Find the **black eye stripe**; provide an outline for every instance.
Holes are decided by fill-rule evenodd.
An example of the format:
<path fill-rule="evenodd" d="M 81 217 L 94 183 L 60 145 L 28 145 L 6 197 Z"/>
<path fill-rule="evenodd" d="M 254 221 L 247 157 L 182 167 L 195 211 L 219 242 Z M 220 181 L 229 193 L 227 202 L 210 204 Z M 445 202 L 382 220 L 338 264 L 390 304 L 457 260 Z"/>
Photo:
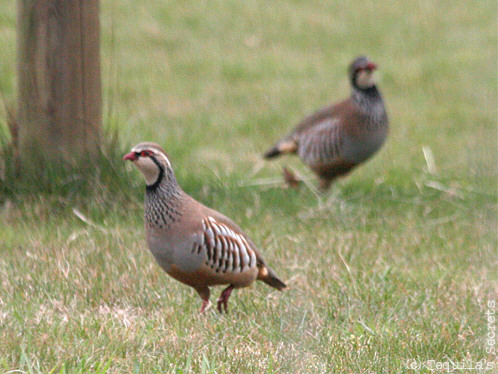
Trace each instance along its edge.
<path fill-rule="evenodd" d="M 163 168 L 157 159 L 154 155 L 150 155 L 151 160 L 154 162 L 159 169 L 163 170 Z"/>
<path fill-rule="evenodd" d="M 134 154 L 138 157 L 150 157 L 154 155 L 154 153 L 152 151 L 148 150 L 143 150 L 141 151 L 135 151 Z"/>

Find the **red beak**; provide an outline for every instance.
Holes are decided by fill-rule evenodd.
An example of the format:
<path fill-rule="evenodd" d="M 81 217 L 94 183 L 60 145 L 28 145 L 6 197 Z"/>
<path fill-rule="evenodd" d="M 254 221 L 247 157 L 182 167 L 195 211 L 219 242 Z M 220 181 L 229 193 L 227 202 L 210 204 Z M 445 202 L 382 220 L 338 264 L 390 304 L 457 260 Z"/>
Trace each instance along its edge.
<path fill-rule="evenodd" d="M 368 62 L 367 66 L 366 64 L 366 69 L 369 70 L 371 70 L 372 71 L 377 69 L 377 65 L 376 64 L 372 62 Z"/>
<path fill-rule="evenodd" d="M 123 160 L 127 160 L 134 161 L 138 159 L 136 158 L 138 158 L 134 152 L 131 152 L 127 154 L 123 157 Z"/>

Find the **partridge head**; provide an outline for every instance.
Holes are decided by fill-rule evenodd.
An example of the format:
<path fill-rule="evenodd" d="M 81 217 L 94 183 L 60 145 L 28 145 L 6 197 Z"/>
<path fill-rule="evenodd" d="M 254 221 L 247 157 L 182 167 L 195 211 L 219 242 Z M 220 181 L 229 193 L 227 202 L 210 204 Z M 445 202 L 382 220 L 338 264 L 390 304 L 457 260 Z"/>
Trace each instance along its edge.
<path fill-rule="evenodd" d="M 353 87 L 360 90 L 367 90 L 375 86 L 374 73 L 377 69 L 377 65 L 366 57 L 360 56 L 355 59 L 350 65 L 348 69 L 349 77 L 352 88 Z"/>
<path fill-rule="evenodd" d="M 154 257 L 163 270 L 177 280 L 194 288 L 202 299 L 201 313 L 209 305 L 210 287 L 217 285 L 227 285 L 218 300 L 218 311 L 227 310 L 227 302 L 233 289 L 247 287 L 258 279 L 279 290 L 287 287 L 266 264 L 256 246 L 244 232 L 226 216 L 199 203 L 183 191 L 178 184 L 168 157 L 162 148 L 155 143 L 145 142 L 135 146 L 123 159 L 131 161 L 143 173 L 146 183 L 146 188 L 144 208 L 145 212 L 145 233 L 148 246 Z"/>

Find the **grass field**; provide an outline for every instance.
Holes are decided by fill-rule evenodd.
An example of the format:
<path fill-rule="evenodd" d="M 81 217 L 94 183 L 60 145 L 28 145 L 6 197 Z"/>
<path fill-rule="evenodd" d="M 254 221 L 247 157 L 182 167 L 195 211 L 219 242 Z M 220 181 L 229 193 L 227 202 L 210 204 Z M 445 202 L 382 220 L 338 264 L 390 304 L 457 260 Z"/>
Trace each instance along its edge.
<path fill-rule="evenodd" d="M 101 9 L 103 82 L 106 129 L 118 129 L 122 148 L 115 151 L 118 156 L 140 140 L 155 140 L 169 153 L 181 186 L 197 199 L 235 219 L 259 245 L 267 261 L 291 287 L 282 294 L 262 284 L 234 292 L 227 316 L 211 311 L 199 317 L 200 300 L 193 290 L 169 278 L 154 262 L 145 245 L 142 224 L 143 179 L 139 172 L 115 157 L 110 168 L 119 172 L 119 184 L 96 184 L 94 195 L 57 194 L 0 196 L 0 372 L 57 373 L 397 373 L 435 372 L 435 362 L 474 365 L 495 360 L 486 337 L 495 324 L 488 324 L 489 302 L 497 299 L 497 45 L 496 1 L 350 1 L 346 3 L 323 1 L 160 1 L 104 0 Z M 310 187 L 288 191 L 278 182 L 282 165 L 290 166 L 313 184 L 312 176 L 298 160 L 291 158 L 263 163 L 260 154 L 304 115 L 347 94 L 346 64 L 357 54 L 368 54 L 380 67 L 380 87 L 387 103 L 391 122 L 390 138 L 381 152 L 367 164 L 333 186 L 330 194 L 318 197 Z M 0 2 L 0 91 L 7 106 L 15 104 L 15 1 Z M 0 104 L 0 122 L 4 140 L 7 133 L 5 108 Z M 436 170 L 428 168 L 423 148 L 432 150 Z M 85 223 L 75 214 L 74 208 L 87 218 Z M 214 289 L 212 302 L 222 289 Z"/>

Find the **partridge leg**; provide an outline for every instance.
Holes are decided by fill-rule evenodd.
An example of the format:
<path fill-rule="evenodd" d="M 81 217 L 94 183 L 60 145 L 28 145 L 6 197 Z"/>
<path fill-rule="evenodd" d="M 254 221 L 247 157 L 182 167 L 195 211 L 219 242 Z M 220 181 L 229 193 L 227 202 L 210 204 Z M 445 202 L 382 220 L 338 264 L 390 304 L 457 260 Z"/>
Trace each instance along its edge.
<path fill-rule="evenodd" d="M 332 183 L 333 179 L 324 178 L 320 178 L 319 181 L 319 188 L 321 192 L 323 192 L 327 191 L 330 187 L 331 183 Z"/>
<path fill-rule="evenodd" d="M 202 304 L 200 312 L 200 314 L 203 314 L 210 304 L 209 298 L 210 296 L 210 292 L 208 287 L 204 287 L 200 288 L 196 288 L 197 293 L 198 293 L 202 300 Z"/>
<path fill-rule="evenodd" d="M 217 302 L 217 308 L 220 313 L 223 313 L 223 308 L 226 313 L 228 312 L 227 307 L 227 303 L 230 296 L 235 286 L 231 285 L 230 285 L 221 293 L 220 297 Z"/>
<path fill-rule="evenodd" d="M 291 188 L 298 188 L 301 182 L 301 180 L 291 171 L 287 168 L 285 166 L 282 170 L 282 172 L 283 178 L 286 184 Z"/>

